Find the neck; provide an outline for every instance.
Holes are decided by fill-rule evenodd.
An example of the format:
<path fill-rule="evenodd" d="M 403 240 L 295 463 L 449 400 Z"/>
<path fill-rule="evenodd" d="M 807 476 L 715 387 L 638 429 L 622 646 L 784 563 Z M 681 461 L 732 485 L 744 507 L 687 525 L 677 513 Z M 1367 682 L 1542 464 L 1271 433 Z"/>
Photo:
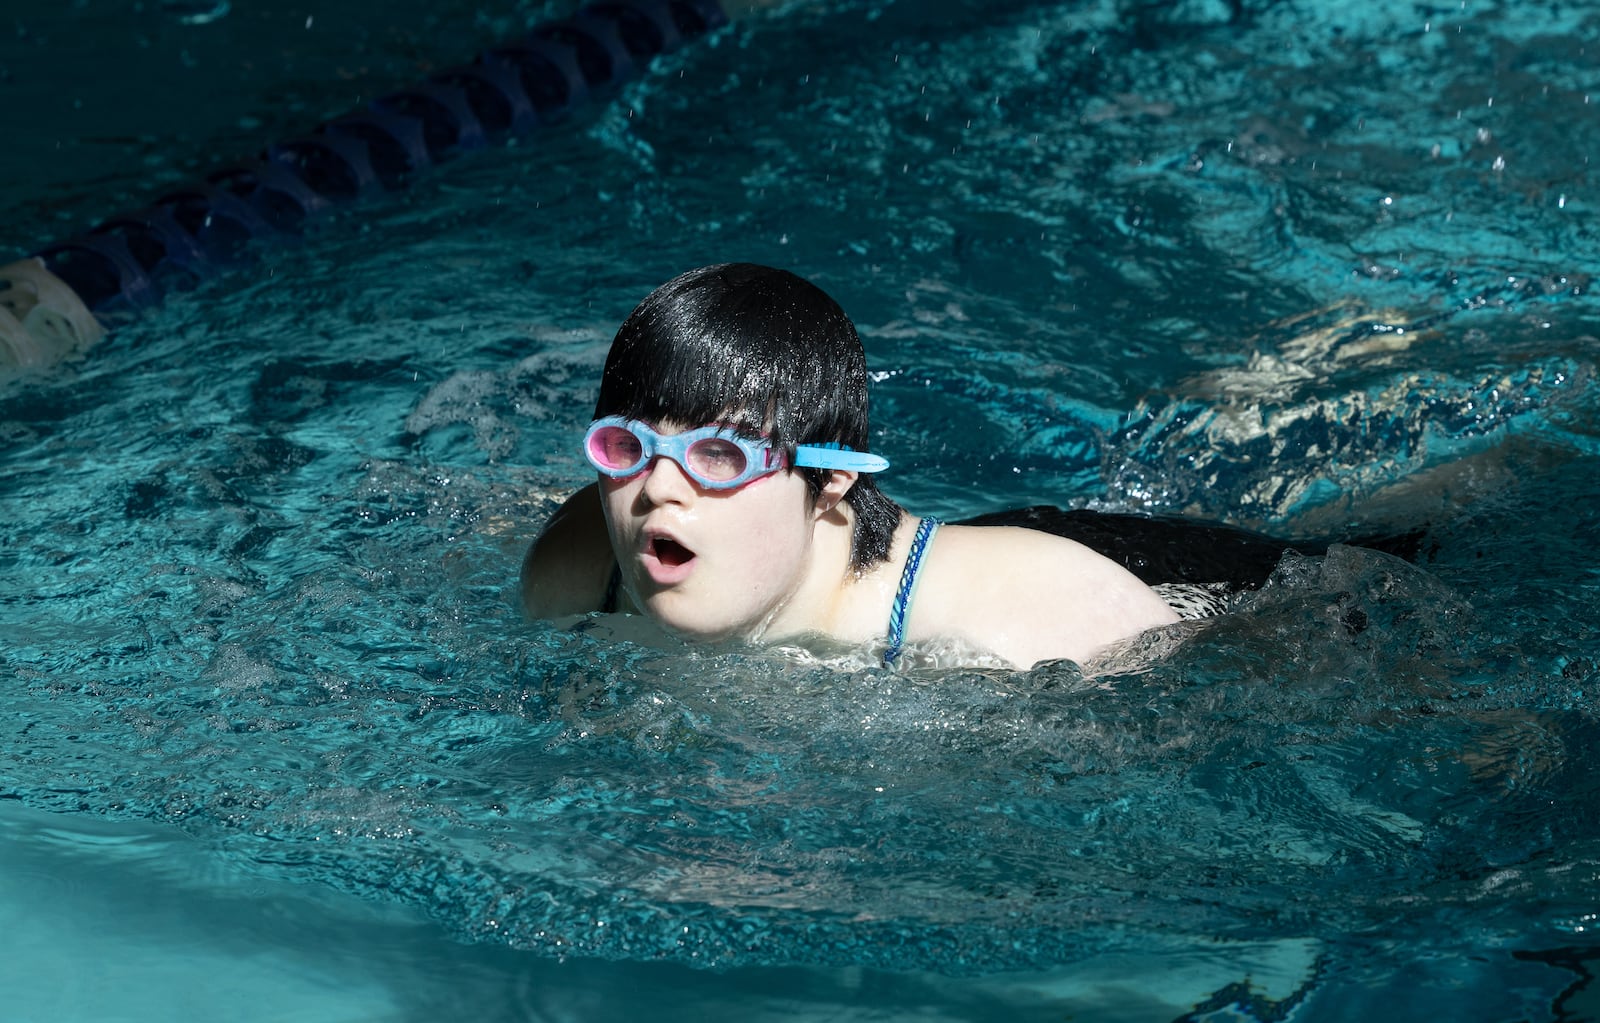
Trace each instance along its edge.
<path fill-rule="evenodd" d="M 784 601 L 769 614 L 750 637 L 755 642 L 770 642 L 806 634 L 838 635 L 846 596 L 856 577 L 850 565 L 856 512 L 847 503 L 841 502 L 828 512 L 818 515 L 813 524 L 808 566 L 800 582 Z"/>
<path fill-rule="evenodd" d="M 811 572 L 786 603 L 767 619 L 753 639 L 771 642 L 806 634 L 819 634 L 847 644 L 865 643 L 882 636 L 917 520 L 902 512 L 887 559 L 858 572 L 850 565 L 855 518 L 854 510 L 842 505 L 841 509 L 820 519 L 815 530 Z"/>

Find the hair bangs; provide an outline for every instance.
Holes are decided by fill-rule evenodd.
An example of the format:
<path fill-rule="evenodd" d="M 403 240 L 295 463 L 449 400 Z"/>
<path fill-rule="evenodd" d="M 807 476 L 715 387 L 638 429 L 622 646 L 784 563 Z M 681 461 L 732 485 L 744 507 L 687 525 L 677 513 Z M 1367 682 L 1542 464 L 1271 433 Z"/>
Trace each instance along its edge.
<path fill-rule="evenodd" d="M 737 350 L 714 344 L 670 345 L 613 347 L 613 358 L 608 362 L 595 416 L 620 415 L 658 424 L 668 422 L 690 428 L 711 424 L 724 424 L 741 431 L 769 436 L 778 444 L 794 443 L 795 429 L 787 408 L 785 383 L 777 367 Z M 687 352 L 672 350 L 683 346 L 695 349 Z"/>
<path fill-rule="evenodd" d="M 618 331 L 605 366 L 595 416 L 618 415 L 691 427 L 718 422 L 765 435 L 790 456 L 797 444 L 839 442 L 862 450 L 866 442 L 866 380 L 864 356 L 852 325 L 830 297 L 796 275 L 743 263 L 694 270 L 660 287 L 639 306 Z"/>

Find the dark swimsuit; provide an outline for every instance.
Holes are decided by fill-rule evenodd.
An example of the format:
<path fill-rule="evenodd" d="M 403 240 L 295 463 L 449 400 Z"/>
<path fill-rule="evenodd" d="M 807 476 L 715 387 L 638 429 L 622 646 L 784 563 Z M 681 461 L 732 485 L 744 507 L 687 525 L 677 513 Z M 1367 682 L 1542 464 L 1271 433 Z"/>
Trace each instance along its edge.
<path fill-rule="evenodd" d="M 1348 538 L 1340 541 L 1316 540 L 1287 541 L 1224 524 L 1181 519 L 1038 506 L 960 520 L 962 525 L 1013 525 L 1072 539 L 1121 565 L 1153 589 L 1184 621 L 1209 617 L 1225 612 L 1242 594 L 1261 588 L 1285 553 L 1323 554 L 1333 541 L 1370 548 L 1413 561 L 1424 553 L 1426 530 Z M 884 664 L 892 668 L 904 649 L 905 627 L 925 550 L 940 522 L 925 517 L 913 539 L 890 616 Z"/>

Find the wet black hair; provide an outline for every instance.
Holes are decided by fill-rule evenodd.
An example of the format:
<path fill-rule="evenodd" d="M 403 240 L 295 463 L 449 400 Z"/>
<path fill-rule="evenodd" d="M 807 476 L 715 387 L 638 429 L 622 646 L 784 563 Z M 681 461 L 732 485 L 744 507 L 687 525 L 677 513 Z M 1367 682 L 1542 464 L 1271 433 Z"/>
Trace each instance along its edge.
<path fill-rule="evenodd" d="M 747 263 L 728 263 L 691 270 L 660 286 L 638 305 L 619 328 L 604 367 L 594 418 L 617 415 L 639 420 L 694 425 L 718 423 L 767 436 L 792 462 L 797 444 L 841 443 L 859 451 L 869 451 L 868 382 L 864 352 L 855 328 L 840 306 L 817 286 L 788 271 Z M 871 474 L 861 474 L 844 498 L 856 512 L 850 565 L 859 572 L 886 558 L 902 509 L 879 490 Z M 801 469 L 814 500 L 829 476 L 827 469 Z"/>

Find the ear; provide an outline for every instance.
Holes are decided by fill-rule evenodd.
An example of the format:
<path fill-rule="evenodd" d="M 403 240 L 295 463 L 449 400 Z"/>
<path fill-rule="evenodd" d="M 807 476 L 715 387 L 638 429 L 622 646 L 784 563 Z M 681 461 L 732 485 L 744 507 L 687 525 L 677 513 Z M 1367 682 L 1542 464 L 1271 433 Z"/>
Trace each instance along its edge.
<path fill-rule="evenodd" d="M 854 485 L 858 476 L 857 472 L 846 470 L 832 470 L 815 500 L 815 509 L 820 514 L 825 514 L 831 511 L 839 504 Z"/>

